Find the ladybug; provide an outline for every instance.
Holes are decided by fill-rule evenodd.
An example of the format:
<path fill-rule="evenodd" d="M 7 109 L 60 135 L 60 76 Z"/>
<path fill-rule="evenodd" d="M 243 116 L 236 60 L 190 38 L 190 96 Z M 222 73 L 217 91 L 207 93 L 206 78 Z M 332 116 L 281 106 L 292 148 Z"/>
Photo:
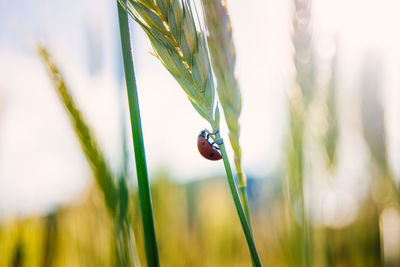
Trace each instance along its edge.
<path fill-rule="evenodd" d="M 197 146 L 200 153 L 203 157 L 209 160 L 213 160 L 214 161 L 219 160 L 222 158 L 220 153 L 217 151 L 218 147 L 214 146 L 214 143 L 210 143 L 209 139 L 209 135 L 206 130 L 202 130 L 204 131 L 201 131 L 199 135 L 198 134 Z"/>

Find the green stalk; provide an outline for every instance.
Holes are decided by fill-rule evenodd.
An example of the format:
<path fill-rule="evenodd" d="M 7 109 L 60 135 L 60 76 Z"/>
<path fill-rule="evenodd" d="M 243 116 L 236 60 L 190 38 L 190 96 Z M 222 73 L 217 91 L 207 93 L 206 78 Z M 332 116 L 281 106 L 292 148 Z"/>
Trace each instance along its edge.
<path fill-rule="evenodd" d="M 248 221 L 250 227 L 251 229 L 250 217 L 248 203 L 247 198 L 247 194 L 246 190 L 247 186 L 246 185 L 242 186 L 239 185 L 239 190 L 240 196 L 243 206 L 247 221 Z M 239 174 L 238 175 L 239 177 Z"/>
<path fill-rule="evenodd" d="M 230 165 L 225 148 L 223 143 L 218 145 L 219 147 L 224 164 L 225 169 L 230 189 L 236 209 L 242 226 L 252 259 L 253 266 L 257 267 L 262 266 L 256 247 L 249 223 L 247 220 L 246 216 L 239 194 L 238 190 L 235 183 Z M 222 139 L 218 130 L 215 136 L 215 140 L 222 140 Z"/>
<path fill-rule="evenodd" d="M 246 179 L 247 179 L 244 175 L 241 169 L 241 163 L 237 162 L 236 161 L 236 156 L 235 159 L 235 164 L 237 172 L 238 180 L 238 188 L 245 213 L 245 214 L 251 230 L 252 230 L 251 222 L 250 218 L 250 214 L 249 210 L 247 192 L 247 183 Z"/>
<path fill-rule="evenodd" d="M 303 261 L 303 266 L 310 267 L 311 265 L 311 226 L 306 214 L 305 205 L 304 190 L 303 186 L 302 186 L 300 191 L 301 197 L 301 214 L 302 230 L 301 234 L 302 234 L 301 240 L 302 238 L 302 247 L 304 258 L 302 259 Z M 304 178 L 302 173 L 301 184 L 301 185 L 304 185 Z"/>
<path fill-rule="evenodd" d="M 159 266 L 159 258 L 155 231 L 149 183 L 146 162 L 140 116 L 139 106 L 132 57 L 129 28 L 128 15 L 125 10 L 117 0 L 120 34 L 125 74 L 128 97 L 131 126 L 134 148 L 136 166 L 138 183 L 138 189 L 139 199 L 144 235 L 145 249 L 148 267 Z"/>
<path fill-rule="evenodd" d="M 136 251 L 134 238 L 130 226 L 126 220 L 123 222 L 117 219 L 114 223 L 115 223 L 115 234 L 117 241 L 117 254 L 118 266 L 122 266 L 131 267 L 140 266 Z"/>

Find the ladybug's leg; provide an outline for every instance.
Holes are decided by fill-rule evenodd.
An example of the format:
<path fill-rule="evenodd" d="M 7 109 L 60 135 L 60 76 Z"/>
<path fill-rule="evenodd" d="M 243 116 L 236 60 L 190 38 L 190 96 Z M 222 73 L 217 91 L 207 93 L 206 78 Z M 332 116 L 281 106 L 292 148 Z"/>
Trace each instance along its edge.
<path fill-rule="evenodd" d="M 224 144 L 223 143 L 222 137 L 221 139 L 214 141 L 216 142 L 211 143 L 211 146 L 216 149 L 219 150 L 220 150 L 219 147 L 218 146 L 220 145 Z M 217 146 L 214 145 L 216 144 L 219 145 Z"/>
<path fill-rule="evenodd" d="M 204 130 L 207 134 L 206 137 L 207 141 L 212 134 L 211 132 L 206 129 Z"/>
<path fill-rule="evenodd" d="M 219 147 L 215 145 L 216 143 L 217 142 L 213 142 L 212 144 L 211 142 L 211 146 L 216 149 L 219 150 Z"/>
<path fill-rule="evenodd" d="M 205 129 L 204 131 L 207 133 L 206 138 L 208 141 L 211 136 L 212 141 L 213 140 L 215 140 L 214 136 L 220 131 L 218 130 L 217 130 L 214 132 L 210 132 L 209 130 Z"/>
<path fill-rule="evenodd" d="M 210 136 L 215 136 L 218 132 L 219 134 L 219 129 L 216 130 L 212 133 L 208 132 Z"/>
<path fill-rule="evenodd" d="M 215 142 L 213 142 L 219 146 L 223 144 L 223 139 L 221 138 L 217 140 Z"/>
<path fill-rule="evenodd" d="M 213 140 L 215 140 L 215 136 L 218 132 L 219 134 L 219 129 L 218 129 L 211 133 L 212 132 L 209 132 L 206 128 L 205 130 L 207 133 L 207 140 L 208 140 L 210 136 L 212 139 Z"/>

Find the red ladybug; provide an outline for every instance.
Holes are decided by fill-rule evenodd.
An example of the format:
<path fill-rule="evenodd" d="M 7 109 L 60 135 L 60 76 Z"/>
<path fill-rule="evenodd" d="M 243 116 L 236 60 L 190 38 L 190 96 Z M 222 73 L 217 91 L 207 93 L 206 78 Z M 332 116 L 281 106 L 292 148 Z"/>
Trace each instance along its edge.
<path fill-rule="evenodd" d="M 198 137 L 197 143 L 198 149 L 201 155 L 205 158 L 209 160 L 213 160 L 214 161 L 219 160 L 222 158 L 220 153 L 216 150 L 219 149 L 213 145 L 215 143 L 210 143 L 209 140 L 209 135 L 206 130 L 202 130 L 204 131 L 201 131 Z"/>

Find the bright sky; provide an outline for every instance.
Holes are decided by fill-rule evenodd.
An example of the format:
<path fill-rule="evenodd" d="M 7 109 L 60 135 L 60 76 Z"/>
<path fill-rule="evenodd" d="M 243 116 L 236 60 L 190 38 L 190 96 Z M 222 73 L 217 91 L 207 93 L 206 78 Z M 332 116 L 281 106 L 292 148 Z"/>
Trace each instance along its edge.
<path fill-rule="evenodd" d="M 20 0 L 22 1 L 0 1 L 0 211 L 33 212 L 51 208 L 60 203 L 73 199 L 89 181 L 90 172 L 71 129 L 65 113 L 49 83 L 46 71 L 34 51 L 34 44 L 39 41 L 47 45 L 62 71 L 73 94 L 88 120 L 114 169 L 118 169 L 121 163 L 120 109 L 126 111 L 125 92 L 123 88 L 115 2 L 102 0 L 86 0 L 77 5 L 72 1 Z M 291 21 L 290 1 L 257 0 L 243 1 L 229 0 L 237 52 L 237 71 L 243 94 L 243 109 L 241 119 L 244 170 L 248 174 L 262 179 L 276 169 L 282 160 L 286 110 L 286 90 L 293 85 L 292 47 L 290 35 Z M 209 126 L 194 110 L 177 84 L 156 59 L 148 53 L 151 49 L 141 30 L 134 25 L 134 57 L 148 166 L 151 177 L 160 166 L 166 168 L 181 182 L 223 173 L 222 163 L 205 161 L 197 152 L 196 141 L 199 130 Z M 343 1 L 315 0 L 313 17 L 316 41 L 322 53 L 329 53 L 335 31 L 339 41 L 341 76 L 341 93 L 347 96 L 353 94 L 364 53 L 371 45 L 377 47 L 382 55 L 387 85 L 385 97 L 388 103 L 399 98 L 400 34 L 398 30 L 400 5 L 398 1 Z M 394 144 L 392 161 L 400 162 L 398 105 L 391 104 L 387 113 L 390 138 Z M 227 141 L 226 129 L 221 129 Z"/>

